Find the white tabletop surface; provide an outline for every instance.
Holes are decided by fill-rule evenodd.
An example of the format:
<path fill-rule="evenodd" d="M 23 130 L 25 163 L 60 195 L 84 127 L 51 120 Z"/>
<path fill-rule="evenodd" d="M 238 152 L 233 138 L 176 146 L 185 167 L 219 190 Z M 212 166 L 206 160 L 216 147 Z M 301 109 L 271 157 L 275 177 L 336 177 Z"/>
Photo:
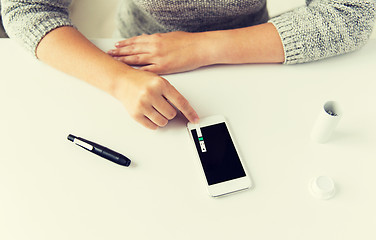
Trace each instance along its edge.
<path fill-rule="evenodd" d="M 356 52 L 317 62 L 292 66 L 280 65 L 259 65 L 213 66 L 186 73 L 165 76 L 193 105 L 200 117 L 221 114 L 226 117 L 246 166 L 255 185 L 253 189 L 216 200 L 208 196 L 185 125 L 187 121 L 180 115 L 165 127 L 156 131 L 147 130 L 130 118 L 123 106 L 111 96 L 81 81 L 57 71 L 36 60 L 10 40 L 0 40 L 0 135 L 0 240 L 133 239 L 269 239 L 304 240 L 331 239 L 352 240 L 376 239 L 376 106 L 376 40 L 372 40 L 363 48 Z M 330 141 L 324 145 L 309 140 L 310 132 L 322 105 L 326 100 L 336 100 L 344 109 L 344 114 Z M 70 133 L 102 144 L 126 155 L 133 160 L 131 167 L 127 168 L 114 164 L 76 146 L 65 138 Z M 309 179 L 322 175 L 330 176 L 335 182 L 338 193 L 331 200 L 320 200 L 313 197 L 308 190 Z M 93 41 L 104 50 L 111 48 L 114 41 L 102 39 Z"/>

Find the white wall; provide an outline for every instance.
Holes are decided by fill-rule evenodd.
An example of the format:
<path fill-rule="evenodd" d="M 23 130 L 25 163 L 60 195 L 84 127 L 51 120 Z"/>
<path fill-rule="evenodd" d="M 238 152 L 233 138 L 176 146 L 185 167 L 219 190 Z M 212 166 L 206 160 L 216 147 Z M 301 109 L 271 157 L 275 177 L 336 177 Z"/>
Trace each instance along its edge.
<path fill-rule="evenodd" d="M 71 19 L 82 33 L 86 36 L 90 38 L 111 38 L 115 27 L 115 18 L 117 6 L 119 0 L 74 0 L 71 6 Z"/>
<path fill-rule="evenodd" d="M 86 36 L 90 38 L 111 38 L 115 27 L 115 18 L 116 8 L 119 0 L 74 0 L 71 9 L 71 17 L 73 21 L 82 33 Z M 270 16 L 274 16 L 281 13 L 299 6 L 303 6 L 305 4 L 305 0 L 268 0 L 268 5 Z M 376 26 L 373 32 L 372 37 L 376 39 Z"/>

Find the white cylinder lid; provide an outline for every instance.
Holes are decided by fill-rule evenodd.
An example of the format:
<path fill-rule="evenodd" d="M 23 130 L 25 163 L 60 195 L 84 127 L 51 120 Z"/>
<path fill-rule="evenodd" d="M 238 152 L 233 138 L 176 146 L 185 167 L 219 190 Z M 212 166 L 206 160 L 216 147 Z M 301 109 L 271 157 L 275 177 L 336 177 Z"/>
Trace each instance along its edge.
<path fill-rule="evenodd" d="M 324 176 L 319 176 L 312 179 L 309 186 L 311 194 L 315 197 L 319 199 L 328 199 L 332 198 L 335 194 L 335 186 L 334 182 L 330 177 Z"/>

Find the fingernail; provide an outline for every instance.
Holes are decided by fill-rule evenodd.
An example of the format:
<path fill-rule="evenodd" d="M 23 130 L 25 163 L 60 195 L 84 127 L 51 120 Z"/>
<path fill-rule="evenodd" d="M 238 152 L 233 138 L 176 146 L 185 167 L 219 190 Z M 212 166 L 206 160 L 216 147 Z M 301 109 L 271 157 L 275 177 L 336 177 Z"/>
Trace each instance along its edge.
<path fill-rule="evenodd" d="M 116 44 L 115 42 L 115 47 L 119 47 L 120 45 L 120 43 L 118 41 Z"/>
<path fill-rule="evenodd" d="M 194 124 L 198 124 L 199 122 L 199 118 L 197 117 L 195 118 L 194 118 L 193 122 Z"/>

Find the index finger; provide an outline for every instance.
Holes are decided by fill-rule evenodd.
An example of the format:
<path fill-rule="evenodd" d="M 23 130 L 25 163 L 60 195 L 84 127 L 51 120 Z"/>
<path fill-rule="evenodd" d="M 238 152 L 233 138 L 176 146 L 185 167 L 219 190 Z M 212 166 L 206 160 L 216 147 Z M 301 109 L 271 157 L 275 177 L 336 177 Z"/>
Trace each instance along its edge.
<path fill-rule="evenodd" d="M 199 118 L 197 113 L 196 112 L 189 103 L 187 99 L 182 96 L 171 84 L 168 84 L 168 88 L 163 92 L 164 97 L 172 103 L 177 109 L 181 111 L 184 116 L 191 122 L 195 124 L 199 122 Z"/>
<path fill-rule="evenodd" d="M 142 35 L 141 35 L 133 37 L 119 41 L 116 44 L 115 42 L 115 47 L 120 48 L 118 47 L 122 47 L 133 44 L 144 42 L 144 37 L 149 35 L 144 34 Z"/>

